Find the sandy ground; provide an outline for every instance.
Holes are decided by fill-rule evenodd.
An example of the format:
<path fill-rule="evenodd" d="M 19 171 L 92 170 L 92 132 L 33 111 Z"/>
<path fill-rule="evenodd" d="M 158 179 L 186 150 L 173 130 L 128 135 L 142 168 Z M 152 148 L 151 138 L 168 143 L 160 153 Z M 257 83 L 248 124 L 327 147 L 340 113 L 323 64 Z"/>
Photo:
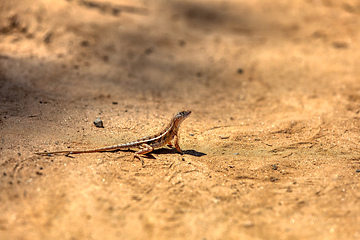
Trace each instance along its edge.
<path fill-rule="evenodd" d="M 272 1 L 268 0 L 242 1 L 209 1 L 21 0 L 1 0 L 0 11 L 0 239 L 323 239 L 360 239 L 360 85 L 359 72 L 360 10 L 358 1 Z M 170 148 L 161 149 L 144 158 L 145 166 L 128 151 L 61 156 L 36 156 L 33 152 L 73 149 L 88 149 L 123 143 L 161 130 L 180 107 L 194 111 L 180 128 L 183 156 Z M 93 122 L 98 116 L 104 121 L 104 128 L 96 128 Z"/>

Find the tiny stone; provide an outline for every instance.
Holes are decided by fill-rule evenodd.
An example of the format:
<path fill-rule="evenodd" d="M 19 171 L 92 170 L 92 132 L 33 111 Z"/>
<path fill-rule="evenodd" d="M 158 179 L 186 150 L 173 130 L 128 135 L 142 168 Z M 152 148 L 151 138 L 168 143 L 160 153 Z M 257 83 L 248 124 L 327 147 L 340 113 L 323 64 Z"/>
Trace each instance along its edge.
<path fill-rule="evenodd" d="M 356 172 L 360 172 L 360 169 L 357 169 Z"/>
<path fill-rule="evenodd" d="M 148 48 L 143 52 L 147 55 L 149 55 L 153 53 L 154 52 L 154 48 L 150 47 L 151 48 Z"/>
<path fill-rule="evenodd" d="M 117 105 L 119 103 L 115 101 L 112 102 L 113 105 Z"/>
<path fill-rule="evenodd" d="M 179 46 L 184 47 L 186 45 L 186 41 L 182 40 L 180 40 L 178 41 L 179 45 Z"/>
<path fill-rule="evenodd" d="M 277 170 L 279 168 L 274 164 L 272 165 L 273 169 L 273 170 Z"/>
<path fill-rule="evenodd" d="M 270 177 L 269 181 L 270 179 L 270 182 L 275 182 L 281 179 L 274 177 Z"/>
<path fill-rule="evenodd" d="M 240 68 L 236 70 L 238 71 L 236 72 L 239 74 L 241 74 L 245 71 L 241 68 Z"/>
<path fill-rule="evenodd" d="M 348 48 L 348 44 L 345 42 L 340 41 L 336 41 L 332 43 L 333 47 L 339 49 L 344 49 Z"/>
<path fill-rule="evenodd" d="M 109 57 L 106 55 L 105 55 L 102 57 L 103 61 L 108 62 L 109 61 Z"/>
<path fill-rule="evenodd" d="M 228 139 L 230 137 L 228 136 L 218 136 L 222 139 Z"/>
<path fill-rule="evenodd" d="M 90 45 L 89 41 L 85 40 L 83 41 L 79 44 L 83 47 L 88 47 Z"/>
<path fill-rule="evenodd" d="M 98 117 L 97 117 L 94 122 L 95 126 L 99 128 L 104 128 L 102 120 Z"/>
<path fill-rule="evenodd" d="M 189 134 L 190 136 L 194 136 L 194 134 L 192 133 Z"/>
<path fill-rule="evenodd" d="M 44 38 L 44 42 L 47 44 L 51 43 L 53 35 L 53 34 L 54 33 L 50 32 L 46 34 Z"/>
<path fill-rule="evenodd" d="M 239 153 L 234 153 L 234 155 L 239 155 Z"/>
<path fill-rule="evenodd" d="M 254 226 L 254 223 L 251 221 L 247 221 L 243 223 L 243 225 L 245 228 L 249 228 Z"/>

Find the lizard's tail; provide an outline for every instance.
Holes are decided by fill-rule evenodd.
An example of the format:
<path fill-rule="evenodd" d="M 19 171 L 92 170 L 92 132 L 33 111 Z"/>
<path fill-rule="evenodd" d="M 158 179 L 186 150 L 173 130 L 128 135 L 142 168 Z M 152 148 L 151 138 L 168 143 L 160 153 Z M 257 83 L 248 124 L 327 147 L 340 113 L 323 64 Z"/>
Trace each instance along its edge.
<path fill-rule="evenodd" d="M 74 154 L 88 153 L 103 152 L 112 152 L 112 151 L 128 149 L 129 148 L 128 144 L 123 144 L 125 145 L 120 145 L 107 147 L 96 149 L 85 150 L 67 151 L 62 151 L 44 152 L 37 152 L 34 154 L 45 156 L 43 155 L 59 154 L 63 154 L 67 155 Z"/>

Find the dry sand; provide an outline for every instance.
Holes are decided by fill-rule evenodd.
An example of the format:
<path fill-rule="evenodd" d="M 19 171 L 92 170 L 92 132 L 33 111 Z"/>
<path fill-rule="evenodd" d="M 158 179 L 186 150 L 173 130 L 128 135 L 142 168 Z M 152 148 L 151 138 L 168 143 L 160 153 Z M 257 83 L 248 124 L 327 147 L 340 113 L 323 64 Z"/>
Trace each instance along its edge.
<path fill-rule="evenodd" d="M 292 239 L 360 239 L 360 66 L 360 10 L 358 1 L 281 1 L 259 0 L 200 1 L 30 0 L 1 0 L 0 11 L 0 239 Z M 181 126 L 181 144 L 185 154 L 181 155 L 171 148 L 160 149 L 145 158 L 144 168 L 131 151 L 46 157 L 36 156 L 34 152 L 48 150 L 87 149 L 123 143 L 161 130 L 177 110 L 184 107 L 194 112 Z M 97 116 L 103 120 L 105 128 L 96 128 L 93 123 Z"/>

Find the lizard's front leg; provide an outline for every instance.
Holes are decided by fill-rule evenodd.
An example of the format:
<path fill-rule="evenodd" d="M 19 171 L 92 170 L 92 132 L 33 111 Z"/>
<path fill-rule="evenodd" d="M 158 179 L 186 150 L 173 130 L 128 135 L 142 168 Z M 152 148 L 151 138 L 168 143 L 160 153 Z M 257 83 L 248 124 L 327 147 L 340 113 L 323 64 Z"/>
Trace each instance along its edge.
<path fill-rule="evenodd" d="M 141 160 L 143 166 L 144 165 L 144 161 L 143 160 L 140 156 L 140 155 L 145 154 L 146 154 L 153 151 L 154 149 L 153 147 L 145 143 L 139 146 L 140 150 L 138 151 L 134 154 L 134 158 L 139 158 L 137 159 Z"/>
<path fill-rule="evenodd" d="M 179 135 L 177 135 L 179 134 L 175 135 L 174 139 L 174 143 L 175 147 L 179 153 L 183 154 L 183 153 L 179 145 Z"/>

